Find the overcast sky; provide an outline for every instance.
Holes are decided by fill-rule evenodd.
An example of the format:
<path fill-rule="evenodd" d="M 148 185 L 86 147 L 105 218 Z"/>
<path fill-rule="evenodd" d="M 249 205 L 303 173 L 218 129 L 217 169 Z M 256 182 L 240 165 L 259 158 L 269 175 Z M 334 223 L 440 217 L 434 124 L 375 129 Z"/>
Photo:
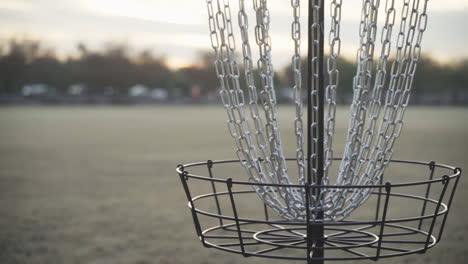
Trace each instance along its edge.
<path fill-rule="evenodd" d="M 148 48 L 154 50 L 154 54 L 166 56 L 170 65 L 176 67 L 192 63 L 196 57 L 197 51 L 209 48 L 205 0 L 0 0 L 0 35 L 2 39 L 25 36 L 44 41 L 48 46 L 57 50 L 60 55 L 76 52 L 76 43 L 82 42 L 93 48 L 101 48 L 111 41 L 124 42 L 133 48 Z M 440 60 L 447 61 L 468 55 L 467 43 L 468 13 L 468 0 L 430 0 L 429 5 L 429 27 L 423 43 L 423 51 Z M 279 68 L 289 62 L 291 53 L 290 29 L 291 11 L 289 0 L 269 0 L 272 19 L 273 60 Z M 357 43 L 357 24 L 361 0 L 345 0 L 343 18 L 343 53 L 347 56 L 354 56 Z M 232 1 L 234 13 L 237 1 Z"/>

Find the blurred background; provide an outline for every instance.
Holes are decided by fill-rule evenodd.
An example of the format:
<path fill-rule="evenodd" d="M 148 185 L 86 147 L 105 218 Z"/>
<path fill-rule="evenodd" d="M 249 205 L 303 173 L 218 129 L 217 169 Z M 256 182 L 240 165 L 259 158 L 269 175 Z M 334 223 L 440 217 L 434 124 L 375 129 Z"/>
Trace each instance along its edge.
<path fill-rule="evenodd" d="M 209 43 L 206 12 L 204 1 L 138 0 L 99 1 L 3 0 L 0 7 L 0 20 L 2 24 L 0 31 L 0 103 L 5 104 L 35 103 L 62 104 L 209 103 L 217 103 L 218 80 L 214 74 L 213 58 Z M 468 52 L 465 47 L 467 36 L 462 33 L 466 30 L 467 2 L 462 0 L 432 1 L 429 6 L 430 18 L 429 27 L 423 43 L 423 58 L 418 69 L 412 103 L 423 104 L 466 105 L 468 101 Z M 270 4 L 272 14 L 273 61 L 276 71 L 276 88 L 281 102 L 291 101 L 291 76 L 289 66 L 293 46 L 290 37 L 291 11 L 282 4 Z M 359 5 L 343 4 L 342 52 L 339 103 L 350 103 L 352 90 L 352 78 L 356 71 L 354 63 L 358 42 Z M 233 0 L 233 10 L 237 6 Z"/>
<path fill-rule="evenodd" d="M 264 260 L 243 258 L 203 248 L 196 238 L 175 167 L 178 163 L 235 158 L 234 146 L 225 126 L 225 113 L 220 103 L 208 31 L 205 0 L 1 0 L 0 8 L 0 263 L 221 263 L 261 263 L 268 263 Z M 464 0 L 446 0 L 429 2 L 429 24 L 423 43 L 423 54 L 418 68 L 403 135 L 396 147 L 395 157 L 401 159 L 434 160 L 463 168 L 468 161 L 466 137 L 468 130 L 468 56 L 466 29 L 468 25 L 468 2 Z M 290 38 L 291 10 L 288 2 L 270 1 L 272 21 L 273 62 L 275 66 L 275 81 L 288 153 L 294 154 L 291 58 L 293 45 Z M 338 114 L 336 155 L 341 156 L 347 123 L 348 106 L 352 99 L 352 79 L 356 71 L 355 56 L 358 44 L 359 5 L 347 0 L 343 7 L 342 55 L 338 63 L 341 71 Z M 401 263 L 463 263 L 468 256 L 466 213 L 461 202 L 468 197 L 463 179 L 448 224 L 445 241 L 427 254 L 402 258 Z M 406 180 L 412 176 L 402 172 L 393 179 Z M 232 1 L 234 11 L 238 5 Z M 302 52 L 306 51 L 304 40 Z"/>

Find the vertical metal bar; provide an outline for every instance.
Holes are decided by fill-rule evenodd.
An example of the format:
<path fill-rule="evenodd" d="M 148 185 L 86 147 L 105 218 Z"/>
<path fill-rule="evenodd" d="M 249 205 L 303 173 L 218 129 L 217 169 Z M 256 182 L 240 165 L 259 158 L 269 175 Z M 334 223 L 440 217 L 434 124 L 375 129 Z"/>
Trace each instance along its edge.
<path fill-rule="evenodd" d="M 211 182 L 212 191 L 214 195 L 215 203 L 218 215 L 222 215 L 222 211 L 221 210 L 216 188 L 215 183 L 216 182 L 212 181 Z M 209 176 L 212 180 L 213 178 L 212 170 L 213 164 L 212 160 L 207 161 L 207 165 Z M 223 219 L 221 218 L 219 218 L 219 222 L 220 226 L 224 228 L 223 225 Z"/>
<path fill-rule="evenodd" d="M 264 202 L 263 206 L 264 208 L 264 212 L 265 220 L 269 221 L 267 220 L 269 220 L 268 208 L 266 204 Z"/>
<path fill-rule="evenodd" d="M 307 112 L 307 150 L 308 158 L 307 163 L 308 167 L 307 174 L 307 180 L 310 185 L 312 182 L 312 171 L 310 168 L 316 169 L 317 173 L 317 182 L 320 184 L 323 177 L 324 157 L 324 80 L 323 75 L 324 71 L 323 66 L 324 46 L 323 35 L 324 13 L 323 0 L 309 0 L 308 44 L 308 68 L 307 77 L 308 85 Z M 314 50 L 314 38 L 312 28 L 315 2 L 320 2 L 320 8 L 319 16 L 320 24 L 320 38 L 318 50 Z M 313 85 L 312 63 L 313 55 L 316 52 L 319 68 L 316 78 L 318 79 L 318 87 Z M 315 107 L 317 110 L 317 125 L 312 129 L 314 110 Z M 313 91 L 317 93 L 318 101 L 318 105 L 314 105 L 312 95 Z M 313 149 L 312 138 L 317 138 L 317 149 Z M 310 157 L 314 154 L 316 154 L 317 160 L 317 164 L 311 161 Z M 313 153 L 315 151 L 318 153 Z"/>
<path fill-rule="evenodd" d="M 392 187 L 390 182 L 387 182 L 385 185 L 385 189 L 386 193 L 384 207 L 382 213 L 382 218 L 380 227 L 379 238 L 376 255 L 374 260 L 378 260 L 380 256 L 381 246 L 383 238 L 384 230 L 386 219 L 389 201 L 390 198 L 391 188 Z"/>
<path fill-rule="evenodd" d="M 316 170 L 316 184 L 321 185 L 324 171 L 324 81 L 323 77 L 324 67 L 323 61 L 324 51 L 324 0 L 308 0 L 308 55 L 307 90 L 308 94 L 307 101 L 307 168 L 307 184 L 312 184 L 312 169 Z M 324 258 L 323 245 L 324 231 L 323 224 L 311 226 L 308 218 L 307 227 L 307 236 L 316 238 L 313 255 L 314 258 Z M 313 85 L 312 72 L 312 61 L 314 53 L 317 58 L 318 70 L 316 78 L 318 78 L 318 87 Z M 319 35 L 315 37 L 312 26 L 315 20 L 314 14 L 314 9 L 317 4 L 319 5 L 318 19 L 319 23 Z M 317 199 L 317 205 L 321 205 L 320 200 L 320 188 L 315 188 L 312 193 Z M 317 108 L 317 120 L 313 120 L 318 124 L 312 129 L 312 118 L 314 114 L 313 107 Z M 313 221 L 323 221 L 323 211 L 318 211 Z M 318 105 L 313 105 L 312 91 L 317 92 L 318 101 Z M 317 51 L 314 42 L 317 37 L 320 39 Z M 317 162 L 310 162 L 315 150 Z M 323 264 L 324 260 L 314 260 L 314 264 Z M 316 144 L 317 148 L 313 149 L 313 138 L 317 139 Z M 309 194 L 305 200 L 311 199 Z M 308 238 L 308 248 L 311 246 Z M 310 255 L 308 251 L 308 264 Z"/>
<path fill-rule="evenodd" d="M 314 0 L 309 0 L 308 13 L 308 55 L 307 60 L 308 64 L 307 71 L 307 182 L 309 185 L 312 181 L 311 159 L 312 153 L 312 128 L 311 130 L 313 110 L 312 103 L 312 75 L 311 71 L 312 67 L 312 54 L 313 44 L 312 27 L 313 19 L 312 21 L 313 8 Z"/>
<path fill-rule="evenodd" d="M 430 183 L 429 182 L 426 190 L 425 197 L 421 213 L 421 217 L 424 216 L 426 210 L 427 204 L 427 200 L 429 196 L 432 184 Z M 429 180 L 430 182 L 433 178 L 435 169 L 435 162 L 433 161 L 432 160 L 429 164 L 430 171 Z M 423 219 L 420 219 L 418 227 L 419 231 L 421 228 L 423 223 Z"/>
<path fill-rule="evenodd" d="M 311 249 L 313 244 L 312 241 L 312 228 L 310 220 L 310 212 L 309 208 L 310 200 L 310 186 L 307 182 L 305 185 L 305 196 L 306 194 L 305 200 L 306 220 L 306 232 L 307 236 L 306 237 L 307 247 L 306 251 L 307 255 L 307 264 L 311 264 L 312 263 L 311 258 Z"/>
<path fill-rule="evenodd" d="M 446 222 L 451 206 L 453 200 L 458 184 L 462 172 L 460 168 L 456 168 L 455 171 L 455 172 L 457 176 L 454 186 L 452 190 L 451 197 L 450 195 L 449 201 L 447 207 L 447 211 L 444 217 L 440 231 L 438 237 L 438 241 L 440 241 L 445 227 Z"/>
<path fill-rule="evenodd" d="M 378 195 L 376 208 L 375 221 L 378 221 L 380 213 L 381 196 L 382 188 L 383 187 L 379 187 L 378 190 Z M 379 185 L 382 185 L 384 176 L 384 174 L 383 173 L 379 181 Z M 376 225 L 375 223 L 374 226 Z"/>
<path fill-rule="evenodd" d="M 318 135 L 317 154 L 317 176 L 318 184 L 322 184 L 322 180 L 324 176 L 324 126 L 325 128 L 324 119 L 324 103 L 325 99 L 324 74 L 324 0 L 319 0 L 320 4 L 319 20 L 320 22 L 320 37 L 318 57 L 319 70 L 318 75 L 319 80 L 318 95 L 318 122 L 317 131 Z M 320 192 L 321 189 L 316 189 Z M 323 212 L 320 213 L 323 214 Z"/>
<path fill-rule="evenodd" d="M 179 164 L 179 169 L 180 167 L 182 172 L 179 175 L 181 181 L 189 204 L 191 208 L 191 212 L 197 236 L 198 236 L 202 243 L 205 247 L 209 247 L 205 242 L 204 236 L 202 230 L 195 208 L 191 194 L 187 184 L 188 176 L 188 172 L 184 170 L 183 166 Z"/>
<path fill-rule="evenodd" d="M 443 188 L 439 198 L 437 206 L 436 206 L 431 225 L 429 230 L 428 233 L 426 241 L 425 246 L 421 253 L 423 253 L 428 249 L 433 230 L 435 225 L 439 210 L 445 194 L 446 190 L 448 186 L 449 178 L 447 175 L 444 175 L 442 180 Z"/>
<path fill-rule="evenodd" d="M 228 178 L 226 184 L 227 182 L 227 187 L 229 194 L 230 199 L 234 217 L 237 229 L 238 236 L 240 244 L 241 251 L 243 256 L 247 257 L 247 255 L 245 251 L 243 240 L 241 229 L 236 206 L 233 195 L 232 190 L 232 178 Z"/>
<path fill-rule="evenodd" d="M 312 128 L 311 130 L 313 110 L 312 103 L 312 75 L 311 71 L 312 67 L 312 54 L 313 44 L 312 27 L 313 19 L 312 21 L 313 8 L 314 0 L 309 0 L 308 3 L 308 54 L 307 61 L 308 65 L 307 70 L 307 183 L 305 184 L 306 192 L 305 202 L 306 208 L 306 218 L 307 250 L 307 264 L 312 264 L 311 260 L 312 236 L 312 229 L 310 223 L 310 190 L 309 186 L 312 181 L 312 164 L 311 160 L 312 152 Z"/>

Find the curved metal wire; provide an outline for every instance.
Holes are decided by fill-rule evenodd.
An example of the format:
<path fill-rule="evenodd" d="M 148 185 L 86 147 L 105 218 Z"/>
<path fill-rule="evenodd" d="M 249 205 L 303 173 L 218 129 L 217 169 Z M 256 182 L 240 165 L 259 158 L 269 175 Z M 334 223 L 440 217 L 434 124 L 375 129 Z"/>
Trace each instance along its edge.
<path fill-rule="evenodd" d="M 388 162 L 429 168 L 429 177 L 425 180 L 391 184 L 342 186 L 330 185 L 289 185 L 240 181 L 229 178 L 214 177 L 214 171 L 224 170 L 224 165 L 237 164 L 238 160 L 219 160 L 180 165 L 176 168 L 185 191 L 197 234 L 204 246 L 233 253 L 256 257 L 291 260 L 318 260 L 339 261 L 389 258 L 424 252 L 440 242 L 451 204 L 461 175 L 461 169 L 433 162 L 394 160 Z M 257 195 L 254 186 L 263 186 L 277 191 L 278 187 L 299 188 L 298 192 L 306 193 L 306 189 L 319 188 L 323 189 L 346 188 L 369 189 L 370 197 L 378 202 L 372 212 L 374 217 L 363 219 L 332 221 L 327 219 L 319 221 L 289 220 L 269 215 L 267 206 L 260 202 L 254 210 L 263 213 L 256 216 L 250 214 L 246 217 L 242 215 L 242 208 L 252 206 L 251 197 Z M 307 233 L 315 226 L 320 226 L 325 232 L 325 236 L 318 238 L 311 238 L 315 246 L 309 249 Z M 398 204 L 413 205 L 410 215 L 402 217 L 389 208 Z M 209 176 L 196 175 L 187 171 L 197 168 L 207 168 Z M 201 185 L 207 186 L 211 191 L 194 195 Z M 329 252 L 325 257 L 314 257 L 313 252 L 318 251 Z M 440 177 L 433 177 L 436 169 L 448 173 Z M 421 195 L 420 190 L 426 190 Z M 400 202 L 395 204 L 396 198 Z"/>

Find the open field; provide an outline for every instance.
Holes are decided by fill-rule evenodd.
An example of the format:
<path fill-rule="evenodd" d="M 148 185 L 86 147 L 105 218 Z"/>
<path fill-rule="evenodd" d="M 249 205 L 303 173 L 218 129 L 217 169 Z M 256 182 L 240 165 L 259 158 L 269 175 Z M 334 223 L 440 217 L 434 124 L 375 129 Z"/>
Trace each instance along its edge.
<path fill-rule="evenodd" d="M 167 264 L 190 263 L 210 264 L 219 263 L 288 263 L 278 261 L 250 258 L 246 259 L 231 254 L 203 248 L 196 237 L 179 179 L 174 170 L 177 164 L 210 159 L 227 159 L 235 157 L 232 141 L 224 124 L 225 113 L 221 107 L 213 106 L 165 107 L 10 107 L 0 109 L 0 264 L 21 263 L 110 263 L 150 263 Z M 468 165 L 468 108 L 418 108 L 409 109 L 403 135 L 398 143 L 395 158 L 428 161 L 432 160 L 464 168 Z M 468 199 L 468 181 L 462 178 L 445 233 L 444 241 L 426 254 L 387 260 L 378 263 L 395 263 L 430 264 L 434 263 L 455 264 L 465 263 L 468 258 L 468 214 L 465 203 Z M 346 127 L 346 110 L 341 108 L 338 114 L 337 134 L 342 135 Z M 292 123 L 293 108 L 282 107 L 281 122 L 283 127 Z M 291 130 L 283 130 L 289 154 L 294 152 L 294 140 Z M 341 154 L 343 138 L 337 140 L 337 152 Z"/>

